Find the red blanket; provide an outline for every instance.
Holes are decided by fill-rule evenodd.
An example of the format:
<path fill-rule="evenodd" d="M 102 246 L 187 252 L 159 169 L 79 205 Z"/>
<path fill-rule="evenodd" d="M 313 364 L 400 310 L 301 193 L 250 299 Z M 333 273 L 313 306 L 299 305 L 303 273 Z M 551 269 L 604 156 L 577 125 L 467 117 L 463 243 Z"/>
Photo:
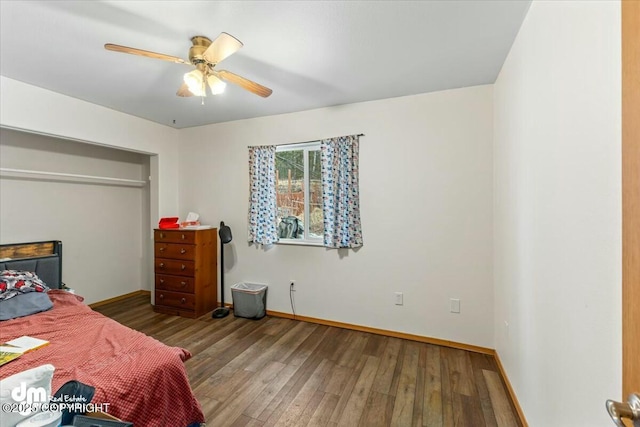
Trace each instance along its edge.
<path fill-rule="evenodd" d="M 2 322 L 0 326 L 0 343 L 25 335 L 48 340 L 51 344 L 28 353 L 0 367 L 0 379 L 43 364 L 55 365 L 52 388 L 52 393 L 70 379 L 94 386 L 96 390 L 92 404 L 108 403 L 108 414 L 133 423 L 137 427 L 184 427 L 195 422 L 204 422 L 204 417 L 199 403 L 191 391 L 183 362 L 192 356 L 187 350 L 168 346 L 146 335 L 124 326 L 92 310 L 81 302 L 82 298 L 64 291 L 52 290 L 49 295 L 54 305 L 53 310 Z"/>

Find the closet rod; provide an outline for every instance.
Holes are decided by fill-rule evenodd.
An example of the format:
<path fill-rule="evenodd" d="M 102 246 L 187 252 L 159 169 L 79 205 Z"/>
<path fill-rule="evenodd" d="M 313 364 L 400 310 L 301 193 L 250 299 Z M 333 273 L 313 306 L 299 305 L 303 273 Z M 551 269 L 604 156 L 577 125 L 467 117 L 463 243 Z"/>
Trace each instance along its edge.
<path fill-rule="evenodd" d="M 0 172 L 17 173 L 31 175 L 42 175 L 60 177 L 64 177 L 80 179 L 88 179 L 96 181 L 101 181 L 106 183 L 127 185 L 144 186 L 147 181 L 129 179 L 106 177 L 86 175 L 43 171 L 28 170 L 7 168 L 0 168 Z"/>

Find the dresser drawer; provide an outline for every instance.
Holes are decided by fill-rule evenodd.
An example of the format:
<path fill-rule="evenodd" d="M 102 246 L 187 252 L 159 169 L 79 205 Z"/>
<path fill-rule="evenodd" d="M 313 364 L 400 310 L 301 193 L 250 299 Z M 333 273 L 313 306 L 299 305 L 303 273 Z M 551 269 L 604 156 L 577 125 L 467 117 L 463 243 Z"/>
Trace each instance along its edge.
<path fill-rule="evenodd" d="M 195 243 L 195 231 L 173 230 L 154 230 L 154 241 L 157 242 L 182 243 L 187 243 L 191 244 Z"/>
<path fill-rule="evenodd" d="M 188 294 L 184 293 L 160 290 L 155 290 L 155 301 L 156 305 L 166 306 L 184 309 L 187 310 L 195 310 L 195 298 L 193 294 Z"/>
<path fill-rule="evenodd" d="M 157 274 L 155 282 L 155 288 L 159 290 L 165 290 L 182 292 L 187 293 L 194 293 L 194 282 L 191 277 L 171 276 Z"/>
<path fill-rule="evenodd" d="M 184 260 L 195 260 L 196 250 L 196 246 L 187 244 L 165 243 L 155 243 L 154 248 L 154 253 L 156 258 L 168 258 Z"/>
<path fill-rule="evenodd" d="M 179 275 L 182 276 L 193 276 L 195 272 L 195 262 L 191 261 L 183 260 L 174 260 L 159 258 L 155 258 L 155 273 L 158 274 Z"/>

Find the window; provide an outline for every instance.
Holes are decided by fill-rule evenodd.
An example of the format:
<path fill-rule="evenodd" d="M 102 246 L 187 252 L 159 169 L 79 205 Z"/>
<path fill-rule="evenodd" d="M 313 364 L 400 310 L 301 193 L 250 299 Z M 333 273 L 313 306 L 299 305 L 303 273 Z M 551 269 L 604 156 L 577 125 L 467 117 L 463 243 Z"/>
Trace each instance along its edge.
<path fill-rule="evenodd" d="M 278 235 L 282 243 L 302 242 L 316 244 L 322 244 L 324 230 L 322 204 L 321 164 L 320 141 L 316 142 L 277 147 L 275 156 Z"/>

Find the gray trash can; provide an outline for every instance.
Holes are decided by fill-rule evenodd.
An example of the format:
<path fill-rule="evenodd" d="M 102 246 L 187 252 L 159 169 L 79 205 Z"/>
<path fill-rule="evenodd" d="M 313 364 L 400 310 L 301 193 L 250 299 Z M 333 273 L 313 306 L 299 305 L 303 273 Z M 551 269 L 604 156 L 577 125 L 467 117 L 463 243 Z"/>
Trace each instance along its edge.
<path fill-rule="evenodd" d="M 241 282 L 231 286 L 234 315 L 237 317 L 241 317 L 253 319 L 260 319 L 266 315 L 266 301 L 267 285 Z"/>

